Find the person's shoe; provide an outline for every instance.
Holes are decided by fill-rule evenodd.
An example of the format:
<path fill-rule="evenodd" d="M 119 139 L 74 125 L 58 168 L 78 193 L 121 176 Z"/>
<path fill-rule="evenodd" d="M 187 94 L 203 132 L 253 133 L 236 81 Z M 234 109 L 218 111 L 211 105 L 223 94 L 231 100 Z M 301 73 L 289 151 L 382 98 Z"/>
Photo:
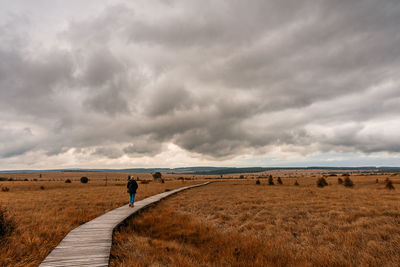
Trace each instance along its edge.
<path fill-rule="evenodd" d="M 132 205 L 133 204 L 129 203 L 129 207 L 132 207 Z"/>

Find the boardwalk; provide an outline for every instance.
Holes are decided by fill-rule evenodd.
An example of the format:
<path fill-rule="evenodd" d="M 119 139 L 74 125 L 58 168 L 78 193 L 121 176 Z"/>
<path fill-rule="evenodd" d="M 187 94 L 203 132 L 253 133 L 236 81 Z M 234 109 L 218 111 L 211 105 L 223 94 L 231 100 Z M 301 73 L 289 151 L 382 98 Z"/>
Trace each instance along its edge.
<path fill-rule="evenodd" d="M 205 185 L 211 182 L 207 182 L 199 185 L 189 186 L 166 192 L 149 197 L 140 201 L 135 202 L 135 207 L 131 208 L 127 205 L 121 207 L 104 214 L 82 225 L 71 231 L 47 257 L 41 264 L 40 267 L 59 266 L 84 266 L 103 267 L 108 266 L 110 253 L 112 242 L 113 229 L 126 219 L 140 210 L 159 201 L 164 198 L 176 193 L 187 189 Z"/>

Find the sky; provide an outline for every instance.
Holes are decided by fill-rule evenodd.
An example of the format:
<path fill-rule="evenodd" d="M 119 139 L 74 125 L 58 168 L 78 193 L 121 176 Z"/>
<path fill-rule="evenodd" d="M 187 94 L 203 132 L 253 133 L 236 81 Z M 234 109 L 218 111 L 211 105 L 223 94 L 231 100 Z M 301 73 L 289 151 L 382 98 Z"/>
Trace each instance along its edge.
<path fill-rule="evenodd" d="M 58 0 L 0 0 L 0 170 L 23 169 L 219 166 L 400 166 L 400 1 L 396 0 L 252 0 L 248 1 L 234 0 L 139 0 L 131 1 L 109 0 L 64 1 Z"/>

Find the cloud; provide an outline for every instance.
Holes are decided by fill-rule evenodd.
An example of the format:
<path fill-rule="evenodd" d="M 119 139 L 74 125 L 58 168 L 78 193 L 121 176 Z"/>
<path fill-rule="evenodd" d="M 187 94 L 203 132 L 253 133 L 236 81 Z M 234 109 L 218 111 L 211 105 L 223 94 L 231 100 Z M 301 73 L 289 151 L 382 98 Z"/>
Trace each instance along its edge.
<path fill-rule="evenodd" d="M 91 11 L 68 13 L 46 32 L 43 27 L 46 20 L 54 20 L 54 16 L 23 13 L 23 7 L 0 3 L 3 10 L 13 10 L 0 21 L 0 120 L 7 127 L 0 128 L 0 157 L 6 160 L 22 159 L 36 153 L 52 158 L 63 156 L 71 158 L 85 154 L 88 166 L 98 159 L 142 159 L 166 153 L 172 147 L 182 149 L 195 163 L 207 158 L 211 162 L 225 161 L 246 156 L 257 158 L 280 150 L 302 156 L 329 153 L 388 153 L 396 156 L 400 151 L 397 140 L 399 113 L 400 36 L 398 32 L 400 5 L 398 1 L 290 1 L 201 1 L 136 1 L 128 4 L 117 0 L 99 4 Z M 39 8 L 44 13 L 64 14 L 49 2 Z M 75 3 L 70 7 L 79 11 L 79 4 Z M 10 16 L 17 8 L 22 14 Z"/>

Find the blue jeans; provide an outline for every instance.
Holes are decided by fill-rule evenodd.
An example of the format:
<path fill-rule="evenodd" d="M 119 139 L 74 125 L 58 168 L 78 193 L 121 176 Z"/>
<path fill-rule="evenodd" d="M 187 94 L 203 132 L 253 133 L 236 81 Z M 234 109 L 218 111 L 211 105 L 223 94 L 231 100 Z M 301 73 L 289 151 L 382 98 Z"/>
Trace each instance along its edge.
<path fill-rule="evenodd" d="M 134 202 L 135 197 L 135 193 L 131 193 L 129 194 L 130 196 L 130 203 L 133 204 Z"/>

